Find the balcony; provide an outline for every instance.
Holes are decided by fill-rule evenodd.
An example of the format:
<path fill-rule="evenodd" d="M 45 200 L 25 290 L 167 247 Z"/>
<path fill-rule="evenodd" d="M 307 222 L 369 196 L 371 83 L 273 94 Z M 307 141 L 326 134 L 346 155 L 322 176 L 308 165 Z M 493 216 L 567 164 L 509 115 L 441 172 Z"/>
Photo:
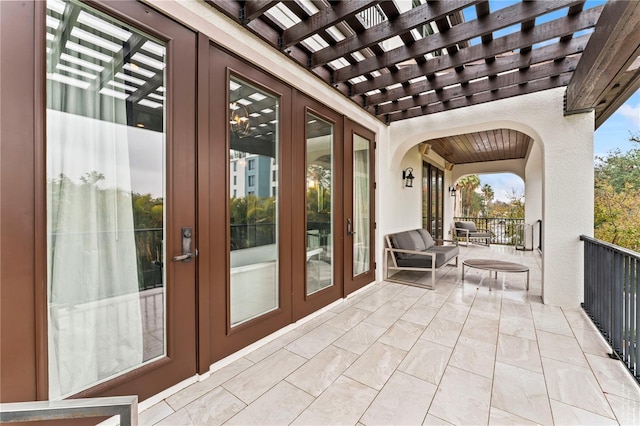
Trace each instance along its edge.
<path fill-rule="evenodd" d="M 508 260 L 528 265 L 531 270 L 531 290 L 525 291 L 525 274 L 499 274 L 491 292 L 487 271 L 467 269 L 463 284 L 460 267 L 443 268 L 438 274 L 437 289 L 432 291 L 412 286 L 383 282 L 368 287 L 363 291 L 240 352 L 230 360 L 223 360 L 208 378 L 181 390 L 142 412 L 140 424 L 384 424 L 640 424 L 640 387 L 620 361 L 609 358 L 611 350 L 584 312 L 543 305 L 541 301 L 541 259 L 537 252 L 523 252 L 507 246 L 483 247 L 461 247 L 461 259 L 477 257 Z"/>

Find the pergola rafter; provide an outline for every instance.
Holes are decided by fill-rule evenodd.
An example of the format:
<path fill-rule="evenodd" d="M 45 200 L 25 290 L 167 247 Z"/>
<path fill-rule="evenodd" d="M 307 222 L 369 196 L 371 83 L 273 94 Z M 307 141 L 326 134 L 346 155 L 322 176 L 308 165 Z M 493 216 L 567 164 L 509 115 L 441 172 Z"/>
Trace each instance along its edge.
<path fill-rule="evenodd" d="M 632 67 L 640 53 L 639 5 L 633 1 L 611 1 L 605 6 L 585 7 L 585 0 L 551 0 L 523 1 L 503 8 L 486 0 L 419 1 L 407 10 L 399 10 L 396 2 L 375 0 L 313 0 L 309 1 L 233 0 L 207 0 L 210 5 L 225 14 L 379 118 L 383 122 L 390 122 L 567 85 L 576 72 L 567 100 L 568 112 L 595 109 L 598 125 L 640 86 L 640 67 Z M 307 41 L 315 36 L 322 46 Z M 292 14 L 281 22 L 282 13 Z"/>

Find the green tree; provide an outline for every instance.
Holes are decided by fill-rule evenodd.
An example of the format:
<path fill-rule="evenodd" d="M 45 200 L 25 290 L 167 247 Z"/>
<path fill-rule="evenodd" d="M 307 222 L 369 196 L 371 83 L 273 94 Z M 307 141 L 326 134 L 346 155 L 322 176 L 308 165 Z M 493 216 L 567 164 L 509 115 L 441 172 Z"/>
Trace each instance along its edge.
<path fill-rule="evenodd" d="M 492 188 L 489 184 L 486 184 L 482 186 L 481 190 L 484 198 L 483 201 L 483 213 L 486 218 L 488 216 L 488 212 L 491 211 L 491 206 L 495 194 Z"/>
<path fill-rule="evenodd" d="M 510 192 L 507 194 L 508 202 L 496 201 L 493 206 L 490 215 L 494 217 L 511 218 L 524 218 L 524 195 L 514 188 L 511 188 Z"/>
<path fill-rule="evenodd" d="M 617 193 L 624 191 L 626 188 L 626 184 L 630 184 L 632 189 L 640 189 L 640 148 L 634 148 L 625 153 L 618 149 L 611 151 L 604 157 L 596 157 L 597 163 L 595 169 L 595 178 L 596 182 L 608 182 L 612 189 Z M 629 141 L 640 144 L 640 135 L 630 135 Z"/>
<path fill-rule="evenodd" d="M 469 217 L 477 216 L 481 208 L 481 196 L 475 192 L 480 185 L 480 178 L 476 175 L 469 175 L 459 180 L 458 184 L 461 194 L 461 206 L 463 215 Z"/>
<path fill-rule="evenodd" d="M 606 157 L 598 157 L 595 169 L 594 207 L 594 233 L 596 238 L 636 251 L 640 251 L 640 148 L 634 148 L 625 153 L 618 149 L 611 151 Z M 640 144 L 640 136 L 631 134 L 630 141 Z"/>

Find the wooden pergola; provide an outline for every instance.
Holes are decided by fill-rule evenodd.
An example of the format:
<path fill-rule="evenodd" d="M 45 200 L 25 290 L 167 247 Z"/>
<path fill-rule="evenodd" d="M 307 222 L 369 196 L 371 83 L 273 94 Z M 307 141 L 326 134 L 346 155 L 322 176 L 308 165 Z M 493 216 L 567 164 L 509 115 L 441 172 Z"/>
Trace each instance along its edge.
<path fill-rule="evenodd" d="M 640 2 L 617 0 L 586 9 L 584 0 L 523 1 L 494 10 L 500 4 L 482 0 L 412 1 L 412 8 L 401 13 L 394 1 L 366 0 L 332 1 L 320 0 L 272 1 L 268 0 L 207 0 L 210 5 L 233 19 L 387 124 L 397 121 L 563 86 L 567 86 L 565 105 L 565 114 L 595 110 L 597 128 L 640 87 Z M 530 142 L 525 135 L 498 129 L 491 133 L 462 135 L 456 139 L 425 141 L 451 164 L 525 157 Z"/>

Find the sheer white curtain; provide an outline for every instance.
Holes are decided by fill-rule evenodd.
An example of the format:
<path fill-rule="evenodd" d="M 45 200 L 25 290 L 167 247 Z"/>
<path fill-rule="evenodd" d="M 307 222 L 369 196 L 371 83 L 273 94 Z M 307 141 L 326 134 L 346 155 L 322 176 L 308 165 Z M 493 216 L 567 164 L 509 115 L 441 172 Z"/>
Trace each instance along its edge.
<path fill-rule="evenodd" d="M 354 192 L 353 197 L 354 223 L 353 223 L 355 235 L 354 234 L 353 272 L 354 276 L 365 272 L 370 269 L 369 261 L 370 257 L 369 226 L 369 221 L 370 217 L 369 210 L 370 203 L 369 198 L 370 185 L 369 180 L 369 141 L 355 134 L 354 139 L 354 167 L 353 176 Z"/>
<path fill-rule="evenodd" d="M 48 295 L 49 299 L 48 326 L 50 399 L 60 399 L 141 364 L 143 357 L 143 344 L 131 191 L 129 153 L 124 100 L 48 81 L 47 144 Z M 83 111 L 83 115 L 64 111 Z"/>

